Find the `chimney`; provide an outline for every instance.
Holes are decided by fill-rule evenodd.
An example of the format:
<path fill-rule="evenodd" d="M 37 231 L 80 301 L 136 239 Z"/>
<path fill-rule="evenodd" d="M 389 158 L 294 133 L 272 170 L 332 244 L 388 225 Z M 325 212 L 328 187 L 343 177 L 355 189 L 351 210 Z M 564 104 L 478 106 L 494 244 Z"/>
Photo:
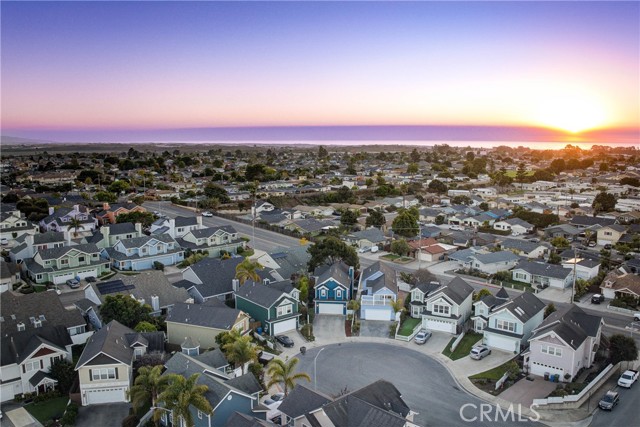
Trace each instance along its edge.
<path fill-rule="evenodd" d="M 48 209 L 49 215 L 50 215 L 54 214 L 55 210 L 54 207 L 49 207 L 49 211 Z"/>
<path fill-rule="evenodd" d="M 136 223 L 134 224 L 136 232 L 139 235 L 137 236 L 142 236 L 142 224 L 140 223 Z"/>
<path fill-rule="evenodd" d="M 110 230 L 108 226 L 101 226 L 100 229 L 100 231 L 103 236 L 103 240 L 105 243 L 105 247 L 109 247 L 111 246 L 110 241 Z"/>
<path fill-rule="evenodd" d="M 239 280 L 237 279 L 232 279 L 232 288 L 235 293 L 239 288 Z"/>
<path fill-rule="evenodd" d="M 263 279 L 263 284 L 265 285 L 269 285 L 270 281 L 268 278 L 264 278 L 266 279 Z"/>
<path fill-rule="evenodd" d="M 108 202 L 103 202 L 103 210 L 107 211 L 110 210 L 110 206 Z"/>
<path fill-rule="evenodd" d="M 202 215 L 197 215 L 196 218 L 198 226 L 198 229 L 202 228 Z"/>
<path fill-rule="evenodd" d="M 151 298 L 151 305 L 153 310 L 155 311 L 159 311 L 160 309 L 159 302 L 159 298 L 157 295 L 153 295 Z"/>

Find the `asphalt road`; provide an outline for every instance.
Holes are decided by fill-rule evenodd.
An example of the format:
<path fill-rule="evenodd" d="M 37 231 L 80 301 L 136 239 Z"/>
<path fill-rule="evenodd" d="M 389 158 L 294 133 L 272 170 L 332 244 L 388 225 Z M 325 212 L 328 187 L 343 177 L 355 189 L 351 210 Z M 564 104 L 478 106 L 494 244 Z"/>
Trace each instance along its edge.
<path fill-rule="evenodd" d="M 413 420 L 418 424 L 424 426 L 490 426 L 539 425 L 528 420 L 519 421 L 517 411 L 512 417 L 508 416 L 506 421 L 501 418 L 495 418 L 498 414 L 494 407 L 486 412 L 481 421 L 480 408 L 484 402 L 459 388 L 447 370 L 436 361 L 421 353 L 384 344 L 368 343 L 344 343 L 326 346 L 317 359 L 317 390 L 330 396 L 335 396 L 344 390 L 353 391 L 380 379 L 388 380 L 396 386 L 411 409 L 418 413 Z M 308 373 L 312 380 L 309 388 L 314 388 L 314 359 L 320 348 L 309 350 L 300 359 L 298 371 Z M 462 420 L 460 412 L 463 407 L 462 415 L 469 421 Z"/>
<path fill-rule="evenodd" d="M 640 402 L 640 385 L 636 384 L 630 389 L 627 389 L 615 386 L 614 391 L 620 392 L 620 403 L 610 412 L 597 409 L 591 421 L 590 427 L 635 427 L 640 426 L 640 421 L 638 417 Z"/>

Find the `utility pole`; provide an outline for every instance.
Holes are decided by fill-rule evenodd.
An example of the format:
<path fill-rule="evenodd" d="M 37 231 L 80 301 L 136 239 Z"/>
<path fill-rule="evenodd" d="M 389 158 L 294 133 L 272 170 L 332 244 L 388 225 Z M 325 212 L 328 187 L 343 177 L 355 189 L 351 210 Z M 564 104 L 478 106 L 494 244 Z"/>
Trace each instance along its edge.
<path fill-rule="evenodd" d="M 253 198 L 252 221 L 252 241 L 254 252 L 254 254 L 256 249 L 255 230 L 255 224 L 257 209 L 256 203 L 256 199 L 258 187 L 258 181 L 255 181 L 254 184 Z"/>
<path fill-rule="evenodd" d="M 570 304 L 574 304 L 574 297 L 576 282 L 576 276 L 577 256 L 577 249 L 578 248 L 574 247 L 574 257 L 573 261 L 574 265 L 573 270 L 573 275 L 572 288 Z"/>
<path fill-rule="evenodd" d="M 420 271 L 421 267 L 421 251 L 422 243 L 421 245 L 422 235 L 421 231 L 422 227 L 422 225 L 419 221 L 418 223 L 419 227 L 418 244 L 419 242 L 418 253 L 418 271 Z"/>

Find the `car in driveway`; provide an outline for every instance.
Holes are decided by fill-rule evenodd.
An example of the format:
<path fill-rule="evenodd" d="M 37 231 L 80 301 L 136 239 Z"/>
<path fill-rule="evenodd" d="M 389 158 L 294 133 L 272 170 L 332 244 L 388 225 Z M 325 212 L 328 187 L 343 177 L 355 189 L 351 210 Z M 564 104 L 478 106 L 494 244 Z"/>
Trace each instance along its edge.
<path fill-rule="evenodd" d="M 0 240 L 0 244 L 3 246 L 8 245 L 8 239 L 6 238 L 1 238 Z"/>
<path fill-rule="evenodd" d="M 213 217 L 213 214 L 211 212 L 207 211 L 206 211 L 202 213 L 202 216 L 205 217 Z"/>
<path fill-rule="evenodd" d="M 603 249 L 610 250 L 612 249 L 612 245 L 610 244 L 605 244 L 603 247 L 605 248 Z"/>
<path fill-rule="evenodd" d="M 361 248 L 357 251 L 360 253 L 365 253 L 370 251 L 372 247 L 366 246 Z"/>
<path fill-rule="evenodd" d="M 611 390 L 605 394 L 598 404 L 601 409 L 611 411 L 619 402 L 619 393 Z"/>
<path fill-rule="evenodd" d="M 70 279 L 66 281 L 66 283 L 70 288 L 75 289 L 79 288 L 80 286 L 80 284 L 78 280 L 74 279 Z"/>
<path fill-rule="evenodd" d="M 475 360 L 480 360 L 487 356 L 491 354 L 491 349 L 490 349 L 485 345 L 478 345 L 480 346 L 475 346 L 471 349 L 470 353 L 470 357 Z"/>
<path fill-rule="evenodd" d="M 93 283 L 97 281 L 97 279 L 93 276 L 88 276 L 84 279 L 89 283 Z"/>
<path fill-rule="evenodd" d="M 294 343 L 292 339 L 285 335 L 278 335 L 277 337 L 276 335 L 276 340 L 285 347 L 289 348 L 294 346 Z"/>
<path fill-rule="evenodd" d="M 272 400 L 275 402 L 277 402 L 283 400 L 285 396 L 285 394 L 280 392 L 281 393 L 276 393 L 271 395 L 270 398 Z"/>
<path fill-rule="evenodd" d="M 415 343 L 421 345 L 425 343 L 432 335 L 430 331 L 423 329 L 418 332 L 414 339 Z"/>
<path fill-rule="evenodd" d="M 601 294 L 594 294 L 591 298 L 591 303 L 595 304 L 599 304 L 605 300 L 604 296 Z"/>

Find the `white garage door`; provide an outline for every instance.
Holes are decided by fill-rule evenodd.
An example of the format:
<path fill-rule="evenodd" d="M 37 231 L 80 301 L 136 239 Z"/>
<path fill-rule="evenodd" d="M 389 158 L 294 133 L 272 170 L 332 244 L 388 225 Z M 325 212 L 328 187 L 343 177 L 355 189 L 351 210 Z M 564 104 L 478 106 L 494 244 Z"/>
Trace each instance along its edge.
<path fill-rule="evenodd" d="M 75 277 L 74 273 L 66 273 L 68 274 L 63 274 L 56 276 L 53 277 L 53 283 L 56 284 L 64 284 L 68 279 L 72 279 Z"/>
<path fill-rule="evenodd" d="M 119 402 L 126 402 L 125 388 L 112 388 L 108 389 L 92 390 L 87 390 L 87 404 L 97 404 Z"/>
<path fill-rule="evenodd" d="M 318 314 L 337 314 L 341 315 L 344 314 L 344 305 L 342 304 L 319 303 L 318 303 L 316 303 L 318 307 Z"/>
<path fill-rule="evenodd" d="M 536 375 L 543 377 L 545 373 L 549 373 L 551 375 L 559 374 L 562 378 L 565 372 L 561 369 L 551 367 L 536 363 L 531 363 L 530 366 L 531 374 Z"/>
<path fill-rule="evenodd" d="M 278 324 L 273 324 L 273 330 L 272 334 L 274 335 L 278 335 L 284 332 L 295 330 L 297 325 L 296 318 L 293 318 L 286 321 L 277 323 Z"/>
<path fill-rule="evenodd" d="M 512 352 L 516 349 L 516 344 L 517 342 L 519 347 L 519 341 L 509 338 L 491 334 L 487 335 L 487 340 L 486 344 L 490 347 L 500 349 L 505 351 Z"/>
<path fill-rule="evenodd" d="M 426 322 L 426 328 L 430 330 L 436 331 L 440 331 L 455 334 L 456 332 L 456 328 L 455 323 L 438 320 L 428 319 Z"/>
<path fill-rule="evenodd" d="M 365 311 L 365 315 L 364 319 L 367 320 L 379 320 L 388 321 L 392 320 L 391 317 L 391 311 L 389 310 L 385 310 L 379 309 L 381 310 L 371 309 L 366 309 Z"/>
<path fill-rule="evenodd" d="M 81 278 L 82 279 L 83 279 L 90 276 L 96 277 L 97 275 L 97 271 L 95 268 L 90 270 L 81 271 L 76 274 L 76 276 Z"/>

